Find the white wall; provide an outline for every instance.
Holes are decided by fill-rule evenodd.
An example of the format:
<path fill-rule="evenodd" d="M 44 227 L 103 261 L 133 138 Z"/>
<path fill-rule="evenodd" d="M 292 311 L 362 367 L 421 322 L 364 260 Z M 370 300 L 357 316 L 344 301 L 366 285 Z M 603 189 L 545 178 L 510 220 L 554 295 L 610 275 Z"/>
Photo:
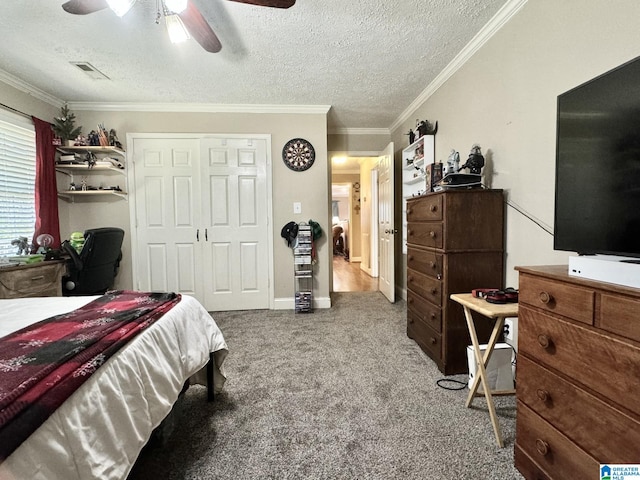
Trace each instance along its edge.
<path fill-rule="evenodd" d="M 439 129 L 436 138 L 436 160 L 445 161 L 452 147 L 458 150 L 464 162 L 473 143 L 480 143 L 488 165 L 485 171 L 493 171 L 493 175 L 485 180 L 493 187 L 505 190 L 507 198 L 547 225 L 553 226 L 554 218 L 556 101 L 558 95 L 606 71 L 640 55 L 640 38 L 638 23 L 640 16 L 640 2 L 633 0 L 572 0 L 560 2 L 553 0 L 529 0 L 521 10 L 500 30 L 462 67 L 396 129 L 392 136 L 397 146 L 406 144 L 405 132 L 414 125 L 416 118 L 438 121 Z M 553 237 L 512 208 L 506 208 L 506 286 L 517 286 L 518 280 L 514 267 L 520 265 L 567 264 L 569 253 L 553 251 Z M 398 151 L 395 162 L 402 161 Z M 399 278 L 405 278 L 403 270 Z"/>

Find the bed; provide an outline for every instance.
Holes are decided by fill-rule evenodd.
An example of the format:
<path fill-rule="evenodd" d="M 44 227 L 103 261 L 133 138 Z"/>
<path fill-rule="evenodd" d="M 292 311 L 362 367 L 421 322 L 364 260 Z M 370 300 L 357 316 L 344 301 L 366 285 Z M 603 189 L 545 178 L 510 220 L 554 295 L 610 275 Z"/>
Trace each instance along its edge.
<path fill-rule="evenodd" d="M 125 479 L 153 431 L 169 413 L 186 383 L 209 384 L 216 393 L 222 389 L 225 381 L 223 365 L 227 352 L 227 346 L 220 330 L 201 304 L 192 297 L 183 294 L 178 302 L 159 319 L 143 330 L 103 364 L 36 430 L 0 464 L 0 480 L 38 479 L 51 480 Z M 61 297 L 29 298 L 0 301 L 0 338 L 43 319 L 77 309 L 99 297 Z"/>

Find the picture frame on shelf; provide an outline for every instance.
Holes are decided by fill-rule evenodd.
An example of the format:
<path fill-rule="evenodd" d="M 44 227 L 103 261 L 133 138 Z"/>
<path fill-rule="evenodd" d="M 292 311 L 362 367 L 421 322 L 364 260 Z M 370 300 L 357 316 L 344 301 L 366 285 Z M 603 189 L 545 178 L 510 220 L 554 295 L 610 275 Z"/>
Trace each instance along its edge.
<path fill-rule="evenodd" d="M 443 163 L 433 163 L 425 166 L 425 174 L 426 188 L 426 192 L 429 193 L 434 191 L 434 186 L 442 179 L 443 175 Z"/>

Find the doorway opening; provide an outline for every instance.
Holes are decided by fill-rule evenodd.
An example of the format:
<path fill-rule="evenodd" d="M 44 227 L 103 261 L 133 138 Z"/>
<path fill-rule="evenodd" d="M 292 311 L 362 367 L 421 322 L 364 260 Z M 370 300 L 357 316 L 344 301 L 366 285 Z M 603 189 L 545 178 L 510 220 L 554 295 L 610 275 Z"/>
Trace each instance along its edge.
<path fill-rule="evenodd" d="M 333 161 L 332 178 L 332 201 L 331 205 L 332 225 L 331 233 L 333 256 L 333 292 L 339 292 L 378 291 L 378 278 L 372 275 L 370 269 L 371 243 L 371 210 L 370 181 L 361 182 L 361 164 L 369 159 L 349 157 L 338 165 Z"/>

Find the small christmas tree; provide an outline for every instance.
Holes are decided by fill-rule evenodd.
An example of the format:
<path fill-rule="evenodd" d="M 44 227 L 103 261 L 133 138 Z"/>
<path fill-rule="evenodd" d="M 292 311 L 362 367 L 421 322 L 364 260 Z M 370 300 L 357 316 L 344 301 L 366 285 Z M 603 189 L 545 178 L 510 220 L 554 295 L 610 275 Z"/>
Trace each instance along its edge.
<path fill-rule="evenodd" d="M 75 123 L 75 115 L 69 111 L 67 104 L 66 104 L 61 107 L 60 116 L 54 118 L 54 123 L 52 126 L 54 132 L 62 141 L 75 140 L 80 134 L 83 127 L 74 127 Z"/>

